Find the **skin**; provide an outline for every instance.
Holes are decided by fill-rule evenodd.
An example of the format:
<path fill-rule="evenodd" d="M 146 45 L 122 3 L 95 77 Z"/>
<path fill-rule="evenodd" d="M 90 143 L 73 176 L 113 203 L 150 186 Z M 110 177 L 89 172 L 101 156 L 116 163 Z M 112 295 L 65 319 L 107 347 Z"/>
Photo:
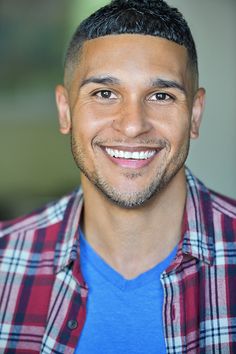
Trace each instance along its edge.
<path fill-rule="evenodd" d="M 156 265 L 168 255 L 181 238 L 181 227 L 186 198 L 186 185 L 184 169 L 184 163 L 187 157 L 190 139 L 198 137 L 204 104 L 205 92 L 202 88 L 196 89 L 194 76 L 190 69 L 187 52 L 184 47 L 167 40 L 151 36 L 122 34 L 97 38 L 84 43 L 79 63 L 74 73 L 70 86 L 66 88 L 60 84 L 56 89 L 56 98 L 59 115 L 60 130 L 62 134 L 71 134 L 73 156 L 82 173 L 81 179 L 84 195 L 83 228 L 89 243 L 109 264 L 126 278 L 131 279 Z M 115 158 L 108 155 L 106 148 L 129 152 L 153 152 L 154 156 L 146 160 Z"/>

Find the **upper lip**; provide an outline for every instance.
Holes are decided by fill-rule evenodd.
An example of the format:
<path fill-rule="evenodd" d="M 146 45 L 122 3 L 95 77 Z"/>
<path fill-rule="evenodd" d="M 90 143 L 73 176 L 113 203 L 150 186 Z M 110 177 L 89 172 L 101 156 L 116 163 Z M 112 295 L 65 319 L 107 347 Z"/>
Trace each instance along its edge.
<path fill-rule="evenodd" d="M 158 151 L 162 149 L 162 147 L 158 147 L 136 146 L 118 146 L 120 145 L 113 146 L 109 145 L 107 146 L 101 146 L 101 148 L 105 149 L 109 149 L 122 151 L 133 152 L 151 151 Z"/>

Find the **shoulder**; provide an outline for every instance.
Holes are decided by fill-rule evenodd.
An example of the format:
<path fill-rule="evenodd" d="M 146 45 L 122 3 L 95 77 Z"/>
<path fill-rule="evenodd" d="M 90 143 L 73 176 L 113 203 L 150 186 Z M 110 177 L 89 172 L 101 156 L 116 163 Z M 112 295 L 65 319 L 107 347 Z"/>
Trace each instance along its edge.
<path fill-rule="evenodd" d="M 234 219 L 236 222 L 236 200 L 211 190 L 209 190 L 209 194 L 210 194 L 213 211 L 222 215 L 223 216 Z"/>
<path fill-rule="evenodd" d="M 0 240 L 5 237 L 16 234 L 25 234 L 30 232 L 35 233 L 39 230 L 50 228 L 52 228 L 56 225 L 62 222 L 67 208 L 71 200 L 73 200 L 80 190 L 77 190 L 61 198 L 58 200 L 47 204 L 41 208 L 27 215 L 8 221 L 0 222 Z"/>
<path fill-rule="evenodd" d="M 207 192 L 209 200 L 210 209 L 205 209 L 204 212 L 208 212 L 208 216 L 211 221 L 212 228 L 208 229 L 213 238 L 214 245 L 215 255 L 217 262 L 222 262 L 225 264 L 230 262 L 235 264 L 236 248 L 236 200 L 233 199 L 214 191 L 208 189 Z M 203 215 L 204 219 L 207 217 Z"/>
<path fill-rule="evenodd" d="M 47 275 L 62 268 L 69 263 L 73 248 L 77 241 L 77 235 L 76 231 L 78 226 L 79 218 L 82 207 L 82 194 L 80 190 L 76 191 L 68 195 L 55 202 L 50 203 L 38 210 L 26 216 L 9 221 L 0 223 L 0 260 L 2 273 L 5 277 L 8 273 L 17 274 L 21 277 L 20 281 L 22 284 L 22 274 L 29 275 Z"/>
<path fill-rule="evenodd" d="M 194 176 L 188 168 L 186 168 L 186 175 L 189 194 L 190 194 L 200 208 L 203 214 L 216 213 L 221 215 L 227 217 L 234 219 L 236 218 L 236 200 L 224 195 L 210 189 L 200 180 Z"/>
<path fill-rule="evenodd" d="M 212 248 L 218 247 L 219 249 L 226 248 L 234 248 L 236 251 L 236 200 L 233 199 L 216 192 L 209 189 L 186 168 L 187 183 L 188 185 L 188 212 L 191 216 L 191 221 L 194 226 L 195 224 L 195 231 L 198 232 L 201 230 L 201 235 L 205 235 L 205 242 Z"/>
<path fill-rule="evenodd" d="M 212 213 L 213 219 L 216 248 L 218 247 L 222 253 L 222 248 L 230 250 L 232 256 L 236 256 L 236 201 L 233 199 L 220 194 L 213 191 L 209 191 L 211 197 Z"/>

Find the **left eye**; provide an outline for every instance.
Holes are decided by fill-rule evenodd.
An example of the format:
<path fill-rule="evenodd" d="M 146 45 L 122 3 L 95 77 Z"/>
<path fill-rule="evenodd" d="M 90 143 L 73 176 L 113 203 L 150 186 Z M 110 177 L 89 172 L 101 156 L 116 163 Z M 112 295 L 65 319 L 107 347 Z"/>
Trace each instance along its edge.
<path fill-rule="evenodd" d="M 151 101 L 169 101 L 173 99 L 169 94 L 163 92 L 160 92 L 153 94 L 150 96 L 149 96 L 148 100 Z"/>
<path fill-rule="evenodd" d="M 117 98 L 115 94 L 112 91 L 108 90 L 102 90 L 95 92 L 94 95 L 99 98 L 102 99 L 115 99 Z"/>

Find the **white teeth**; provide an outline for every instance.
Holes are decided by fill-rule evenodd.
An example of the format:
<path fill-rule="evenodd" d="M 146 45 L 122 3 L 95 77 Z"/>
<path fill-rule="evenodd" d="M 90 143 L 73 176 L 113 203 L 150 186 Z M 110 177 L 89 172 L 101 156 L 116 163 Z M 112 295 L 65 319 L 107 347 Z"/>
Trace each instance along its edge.
<path fill-rule="evenodd" d="M 140 152 L 140 159 L 145 159 L 145 152 Z"/>
<path fill-rule="evenodd" d="M 112 157 L 119 158 L 130 159 L 143 160 L 148 159 L 155 155 L 156 151 L 155 150 L 143 151 L 137 151 L 133 152 L 120 150 L 114 150 L 110 148 L 106 148 L 106 152 Z"/>
<path fill-rule="evenodd" d="M 139 153 L 138 152 L 134 152 L 133 155 L 134 160 L 135 159 L 139 159 Z"/>

